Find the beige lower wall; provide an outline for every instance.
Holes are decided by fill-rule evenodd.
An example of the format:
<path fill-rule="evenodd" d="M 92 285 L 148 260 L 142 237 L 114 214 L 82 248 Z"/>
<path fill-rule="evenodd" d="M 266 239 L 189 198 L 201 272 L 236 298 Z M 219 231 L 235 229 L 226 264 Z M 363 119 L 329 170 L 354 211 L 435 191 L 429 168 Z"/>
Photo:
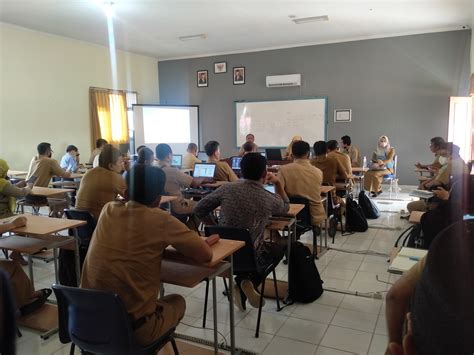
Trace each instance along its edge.
<path fill-rule="evenodd" d="M 109 88 L 113 88 L 108 48 L 76 40 L 55 36 L 0 23 L 0 157 L 7 160 L 12 169 L 21 170 L 26 169 L 31 158 L 36 152 L 36 146 L 39 142 L 46 141 L 53 144 L 54 158 L 60 160 L 68 144 L 75 144 L 80 149 L 82 161 L 88 160 L 91 144 L 90 133 L 88 91 L 90 86 Z M 157 59 L 119 51 L 117 55 L 117 88 L 138 91 L 140 103 L 159 103 Z"/>

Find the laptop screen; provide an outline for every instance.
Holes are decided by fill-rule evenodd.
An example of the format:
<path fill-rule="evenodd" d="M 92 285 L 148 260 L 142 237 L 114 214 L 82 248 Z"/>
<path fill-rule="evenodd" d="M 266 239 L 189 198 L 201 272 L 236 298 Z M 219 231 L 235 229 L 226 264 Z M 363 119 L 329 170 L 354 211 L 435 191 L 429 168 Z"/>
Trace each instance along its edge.
<path fill-rule="evenodd" d="M 240 170 L 240 165 L 242 158 L 243 157 L 232 157 L 231 162 L 231 166 L 233 170 Z"/>
<path fill-rule="evenodd" d="M 266 156 L 268 160 L 280 161 L 282 160 L 281 151 L 280 149 L 276 148 L 268 148 L 270 149 L 266 149 Z"/>
<path fill-rule="evenodd" d="M 264 186 L 265 190 L 266 190 L 272 193 L 275 193 L 275 186 L 272 184 L 265 184 Z"/>
<path fill-rule="evenodd" d="M 201 177 L 202 179 L 203 177 L 212 178 L 214 177 L 216 165 L 215 164 L 207 163 L 196 163 L 194 168 L 193 177 L 197 178 Z"/>
<path fill-rule="evenodd" d="M 200 151 L 199 153 L 198 151 L 198 155 L 197 158 L 203 162 L 207 161 L 208 157 L 206 153 L 202 151 Z"/>
<path fill-rule="evenodd" d="M 172 157 L 171 166 L 174 167 L 181 168 L 182 162 L 182 155 L 173 154 Z"/>

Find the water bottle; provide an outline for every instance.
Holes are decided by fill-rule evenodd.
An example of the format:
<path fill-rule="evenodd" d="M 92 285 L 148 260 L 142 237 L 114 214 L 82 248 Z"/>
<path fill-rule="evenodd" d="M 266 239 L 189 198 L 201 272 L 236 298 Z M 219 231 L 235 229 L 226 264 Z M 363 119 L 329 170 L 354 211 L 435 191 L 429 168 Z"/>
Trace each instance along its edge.
<path fill-rule="evenodd" d="M 363 168 L 367 167 L 367 159 L 365 155 L 363 158 Z"/>

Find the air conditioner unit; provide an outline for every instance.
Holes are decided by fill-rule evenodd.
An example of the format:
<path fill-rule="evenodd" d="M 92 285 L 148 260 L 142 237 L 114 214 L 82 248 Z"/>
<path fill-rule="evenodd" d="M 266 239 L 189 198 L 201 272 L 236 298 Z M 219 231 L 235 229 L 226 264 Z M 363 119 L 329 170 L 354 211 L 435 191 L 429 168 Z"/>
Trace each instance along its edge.
<path fill-rule="evenodd" d="M 266 79 L 266 87 L 272 88 L 277 87 L 284 87 L 301 86 L 301 74 L 290 74 L 288 75 L 267 76 Z"/>

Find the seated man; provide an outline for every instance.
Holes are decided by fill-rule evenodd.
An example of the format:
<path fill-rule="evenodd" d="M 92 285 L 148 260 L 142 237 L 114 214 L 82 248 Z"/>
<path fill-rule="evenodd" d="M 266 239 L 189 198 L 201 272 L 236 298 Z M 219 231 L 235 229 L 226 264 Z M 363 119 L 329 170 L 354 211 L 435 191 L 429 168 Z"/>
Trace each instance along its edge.
<path fill-rule="evenodd" d="M 171 245 L 181 253 L 199 263 L 209 262 L 212 257 L 212 250 L 197 234 L 166 212 L 159 208 L 161 197 L 164 193 L 166 175 L 160 168 L 144 165 L 134 165 L 127 175 L 128 203 L 110 202 L 103 209 L 92 239 L 84 265 L 82 273 L 81 287 L 116 292 L 123 302 L 131 318 L 136 342 L 142 346 L 152 343 L 170 329 L 176 326 L 185 314 L 185 299 L 178 295 L 168 295 L 158 300 L 160 288 L 160 271 L 162 256 L 165 248 Z"/>
<path fill-rule="evenodd" d="M 51 289 L 43 289 L 35 291 L 34 286 L 24 271 L 20 264 L 14 261 L 0 260 L 0 269 L 6 272 L 10 281 L 16 306 L 22 316 L 28 314 L 41 307 L 52 293 Z M 0 235 L 13 229 L 26 225 L 27 219 L 24 217 L 16 217 L 11 219 L 8 223 L 0 224 Z"/>
<path fill-rule="evenodd" d="M 362 162 L 360 153 L 358 148 L 357 148 L 353 145 L 352 145 L 350 136 L 346 135 L 342 137 L 341 138 L 341 144 L 343 149 L 342 152 L 348 155 L 350 159 L 351 165 L 353 167 L 358 167 L 362 166 Z"/>
<path fill-rule="evenodd" d="M 78 168 L 78 157 L 79 153 L 77 147 L 73 145 L 69 145 L 66 149 L 66 153 L 62 158 L 60 162 L 60 167 L 65 170 L 65 171 L 74 173 L 77 172 Z"/>
<path fill-rule="evenodd" d="M 298 196 L 308 199 L 310 208 L 312 226 L 317 226 L 326 219 L 326 213 L 321 200 L 321 187 L 323 179 L 323 174 L 321 170 L 311 165 L 309 160 L 310 148 L 309 144 L 304 141 L 297 141 L 292 144 L 292 155 L 294 160 L 291 164 L 282 165 L 279 171 L 279 177 L 286 193 L 290 196 Z"/>
<path fill-rule="evenodd" d="M 244 150 L 241 156 L 242 156 L 248 153 L 257 152 L 257 148 L 256 144 L 250 142 L 246 142 L 246 144 L 245 142 L 241 148 Z M 240 156 L 240 153 L 239 154 Z"/>
<path fill-rule="evenodd" d="M 32 176 L 36 176 L 36 181 L 34 182 L 34 186 L 44 187 L 48 187 L 50 181 L 53 176 L 68 178 L 70 177 L 70 172 L 67 172 L 61 168 L 57 161 L 51 158 L 53 152 L 50 143 L 43 142 L 43 143 L 38 144 L 37 149 L 38 155 L 32 158 L 29 168 L 26 180 L 29 180 Z"/>
<path fill-rule="evenodd" d="M 347 176 L 351 176 L 352 174 L 352 170 L 351 161 L 348 155 L 340 152 L 339 149 L 338 142 L 335 140 L 329 140 L 327 143 L 328 153 L 328 157 L 334 157 L 340 162 L 344 169 Z M 338 176 L 337 178 L 339 179 L 343 179 L 344 178 Z"/>
<path fill-rule="evenodd" d="M 418 162 L 414 165 L 418 168 L 421 169 L 425 169 L 434 170 L 435 172 L 441 168 L 444 164 L 441 164 L 440 160 L 440 156 L 439 151 L 444 148 L 443 147 L 445 143 L 444 139 L 441 137 L 433 137 L 430 141 L 430 151 L 435 154 L 435 159 L 432 164 L 430 164 L 424 165 Z"/>
<path fill-rule="evenodd" d="M 182 169 L 194 169 L 194 165 L 197 163 L 201 163 L 201 160 L 197 158 L 198 150 L 198 146 L 194 143 L 189 143 L 187 150 L 187 153 L 183 156 L 182 165 Z"/>
<path fill-rule="evenodd" d="M 97 156 L 99 155 L 105 145 L 108 144 L 107 140 L 100 138 L 96 140 L 96 147 L 92 152 L 88 163 L 91 164 L 93 164 L 96 157 Z"/>
<path fill-rule="evenodd" d="M 334 157 L 329 157 L 327 154 L 327 143 L 323 141 L 319 141 L 315 142 L 313 147 L 315 156 L 311 161 L 311 164 L 321 170 L 323 174 L 323 183 L 327 184 L 331 186 L 335 186 L 336 182 L 336 177 L 338 176 L 341 178 L 348 179 L 344 168 L 340 162 Z"/>
<path fill-rule="evenodd" d="M 239 151 L 239 156 L 243 156 L 245 153 L 250 151 L 255 152 L 258 150 L 258 146 L 255 143 L 255 137 L 253 134 L 249 133 L 246 137 L 246 142 L 242 144 L 242 145 Z M 249 147 L 252 147 L 253 150 L 249 150 Z M 246 151 L 245 146 L 247 143 L 247 149 Z"/>
<path fill-rule="evenodd" d="M 184 198 L 181 192 L 181 188 L 198 187 L 207 182 L 211 182 L 211 179 L 203 178 L 194 178 L 184 173 L 177 168 L 171 167 L 172 155 L 173 155 L 171 147 L 167 144 L 157 144 L 156 151 L 156 156 L 158 160 L 157 165 L 162 168 L 166 175 L 165 191 L 169 195 L 178 197 L 178 199 L 171 202 L 171 209 L 173 213 L 186 215 L 194 213 L 193 212 L 196 202 L 192 200 Z"/>
<path fill-rule="evenodd" d="M 270 217 L 275 214 L 283 214 L 289 210 L 289 200 L 278 178 L 271 174 L 267 174 L 266 167 L 267 159 L 258 153 L 248 153 L 241 160 L 241 171 L 243 179 L 236 182 L 224 185 L 200 201 L 197 205 L 194 212 L 197 217 L 203 219 L 220 206 L 219 225 L 249 229 L 256 251 L 259 271 L 263 272 L 268 265 L 273 262 L 277 263 L 283 256 L 283 248 L 276 244 L 264 242 L 264 233 Z M 247 297 L 252 306 L 258 308 L 260 295 L 256 291 L 261 275 L 237 274 L 236 279 L 236 287 L 240 287 L 240 297 L 235 297 L 236 306 L 242 310 Z M 274 183 L 276 195 L 265 190 L 263 185 L 265 181 Z"/>
<path fill-rule="evenodd" d="M 208 157 L 208 163 L 216 163 L 216 168 L 214 178 L 217 181 L 224 181 L 233 182 L 238 180 L 237 176 L 228 164 L 224 161 L 220 161 L 220 154 L 219 143 L 216 141 L 208 141 L 205 146 L 205 150 Z"/>

